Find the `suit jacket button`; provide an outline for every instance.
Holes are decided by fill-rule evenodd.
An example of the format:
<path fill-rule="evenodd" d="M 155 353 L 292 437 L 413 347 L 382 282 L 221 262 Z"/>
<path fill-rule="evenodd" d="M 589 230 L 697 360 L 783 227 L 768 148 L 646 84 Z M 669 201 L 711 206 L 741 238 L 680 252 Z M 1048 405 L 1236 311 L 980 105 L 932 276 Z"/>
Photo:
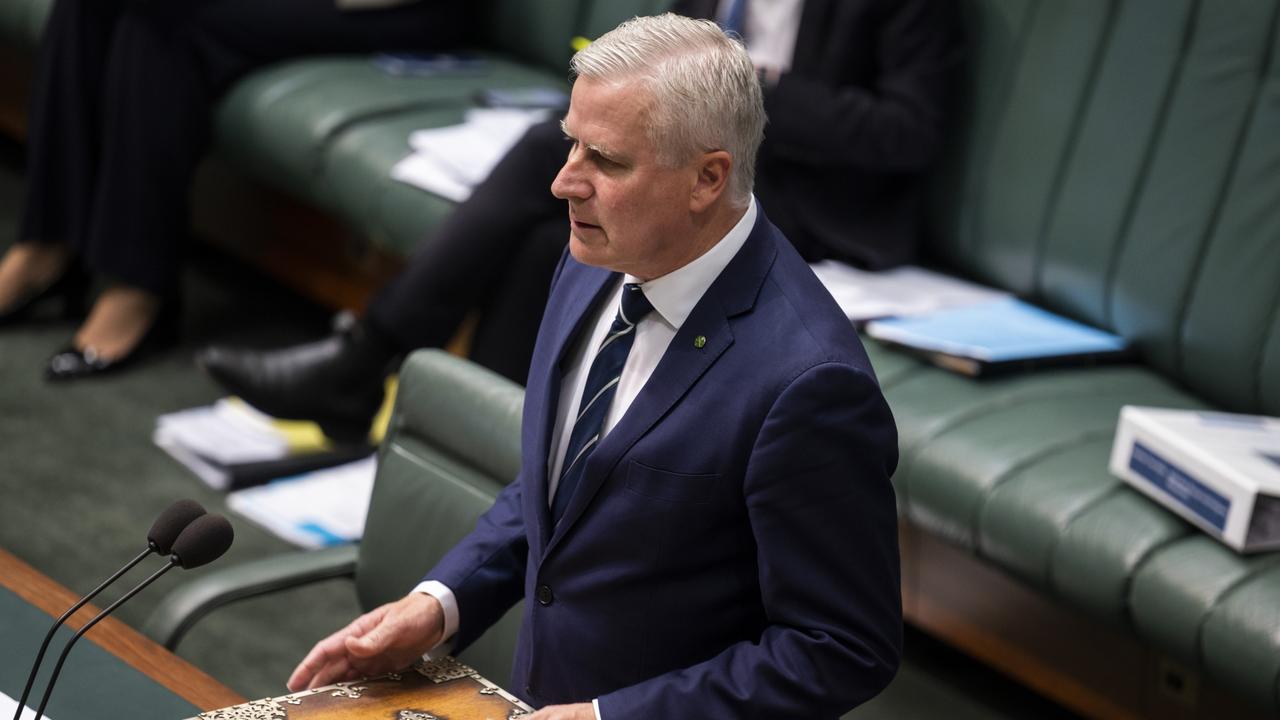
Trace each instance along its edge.
<path fill-rule="evenodd" d="M 552 604 L 554 600 L 554 595 L 551 588 L 547 585 L 539 585 L 536 590 L 536 598 L 539 604 L 543 606 L 548 606 Z"/>

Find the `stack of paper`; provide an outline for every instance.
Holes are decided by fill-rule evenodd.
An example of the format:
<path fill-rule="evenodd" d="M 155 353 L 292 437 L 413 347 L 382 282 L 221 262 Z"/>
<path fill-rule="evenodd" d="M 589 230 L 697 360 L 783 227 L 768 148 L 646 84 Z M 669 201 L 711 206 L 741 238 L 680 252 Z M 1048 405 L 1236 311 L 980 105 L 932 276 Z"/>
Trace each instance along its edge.
<path fill-rule="evenodd" d="M 476 108 L 467 111 L 464 124 L 414 131 L 409 142 L 414 151 L 391 169 L 391 178 L 416 186 L 457 202 L 466 201 L 474 187 L 484 180 L 501 159 L 532 125 L 548 117 L 550 111 L 544 109 Z"/>
<path fill-rule="evenodd" d="M 166 414 L 158 417 L 153 441 L 210 486 L 222 490 L 265 482 L 270 479 L 344 462 L 370 454 L 373 450 L 366 445 L 334 447 L 315 423 L 278 420 L 265 415 L 236 398 L 224 398 L 211 405 Z"/>
<path fill-rule="evenodd" d="M 267 484 L 234 492 L 227 496 L 228 507 L 287 541 L 306 548 L 314 548 L 360 540 L 362 536 L 376 469 L 376 458 L 371 456 L 361 460 L 274 481 Z"/>
<path fill-rule="evenodd" d="M 862 270 L 834 260 L 825 260 L 811 265 L 812 269 L 851 321 L 860 323 L 879 318 L 909 316 L 1009 297 L 1009 293 L 915 266 L 905 266 L 878 272 Z"/>

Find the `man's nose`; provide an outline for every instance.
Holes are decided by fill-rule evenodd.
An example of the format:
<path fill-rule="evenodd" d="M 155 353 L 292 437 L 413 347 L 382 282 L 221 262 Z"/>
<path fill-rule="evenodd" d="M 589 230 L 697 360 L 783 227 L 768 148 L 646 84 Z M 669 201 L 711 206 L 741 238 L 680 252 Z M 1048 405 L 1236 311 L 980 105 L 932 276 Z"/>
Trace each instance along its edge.
<path fill-rule="evenodd" d="M 590 186 L 581 175 L 580 163 L 575 159 L 575 155 L 572 151 L 551 185 L 551 192 L 557 198 L 563 200 L 575 199 L 580 200 L 585 199 L 591 195 Z"/>

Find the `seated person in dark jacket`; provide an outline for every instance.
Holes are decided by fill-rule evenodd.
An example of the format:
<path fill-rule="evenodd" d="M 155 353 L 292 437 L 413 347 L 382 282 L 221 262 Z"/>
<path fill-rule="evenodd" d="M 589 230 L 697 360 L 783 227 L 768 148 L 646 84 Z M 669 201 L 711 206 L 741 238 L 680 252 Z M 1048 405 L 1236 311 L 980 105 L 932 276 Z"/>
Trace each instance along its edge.
<path fill-rule="evenodd" d="M 741 33 L 764 86 L 768 124 L 757 162 L 756 193 L 764 210 L 809 262 L 831 257 L 869 269 L 888 268 L 914 259 L 919 238 L 926 171 L 939 154 L 950 118 L 947 106 L 960 56 L 956 10 L 952 2 L 931 0 L 799 0 L 793 3 L 682 0 L 674 10 L 695 17 L 713 18 Z M 467 312 L 488 298 L 491 302 L 473 346 L 473 358 L 523 383 L 551 274 L 565 244 L 563 207 L 548 190 L 568 150 L 555 120 L 534 127 L 434 235 L 419 248 L 405 272 L 376 296 L 364 318 L 319 342 L 265 353 L 211 347 L 199 362 L 228 389 L 272 415 L 316 419 L 335 439 L 362 439 L 382 398 L 382 379 L 398 357 L 415 348 L 444 345 Z"/>
<path fill-rule="evenodd" d="M 187 188 L 209 141 L 213 106 L 232 83 L 253 69 L 282 59 L 325 53 L 444 48 L 463 41 L 479 3 L 401 0 L 207 0 L 192 2 L 110 0 L 56 0 L 45 29 L 29 121 L 27 193 L 17 240 L 0 259 L 0 326 L 24 321 L 34 305 L 61 300 L 68 316 L 79 316 L 91 274 L 106 281 L 88 316 L 65 348 L 51 357 L 44 372 L 49 380 L 72 380 L 116 370 L 175 339 L 177 323 L 177 292 L 187 233 Z"/>

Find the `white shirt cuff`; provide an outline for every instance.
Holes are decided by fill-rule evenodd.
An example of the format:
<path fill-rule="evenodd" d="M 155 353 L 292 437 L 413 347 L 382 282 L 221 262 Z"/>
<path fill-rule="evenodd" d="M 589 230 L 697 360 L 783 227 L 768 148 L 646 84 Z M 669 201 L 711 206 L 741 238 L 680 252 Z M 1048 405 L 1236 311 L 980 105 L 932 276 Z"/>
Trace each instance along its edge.
<path fill-rule="evenodd" d="M 442 654 L 436 652 L 436 648 L 446 647 L 446 651 L 452 645 L 451 640 L 458 630 L 459 622 L 459 613 L 455 596 L 452 590 L 438 581 L 430 580 L 422 582 L 415 587 L 413 591 L 427 594 L 437 599 L 442 608 L 444 619 L 444 628 L 441 642 L 428 653 L 428 657 L 436 657 Z"/>
<path fill-rule="evenodd" d="M 603 720 L 601 715 L 598 698 L 592 700 L 592 704 L 596 720 Z"/>

